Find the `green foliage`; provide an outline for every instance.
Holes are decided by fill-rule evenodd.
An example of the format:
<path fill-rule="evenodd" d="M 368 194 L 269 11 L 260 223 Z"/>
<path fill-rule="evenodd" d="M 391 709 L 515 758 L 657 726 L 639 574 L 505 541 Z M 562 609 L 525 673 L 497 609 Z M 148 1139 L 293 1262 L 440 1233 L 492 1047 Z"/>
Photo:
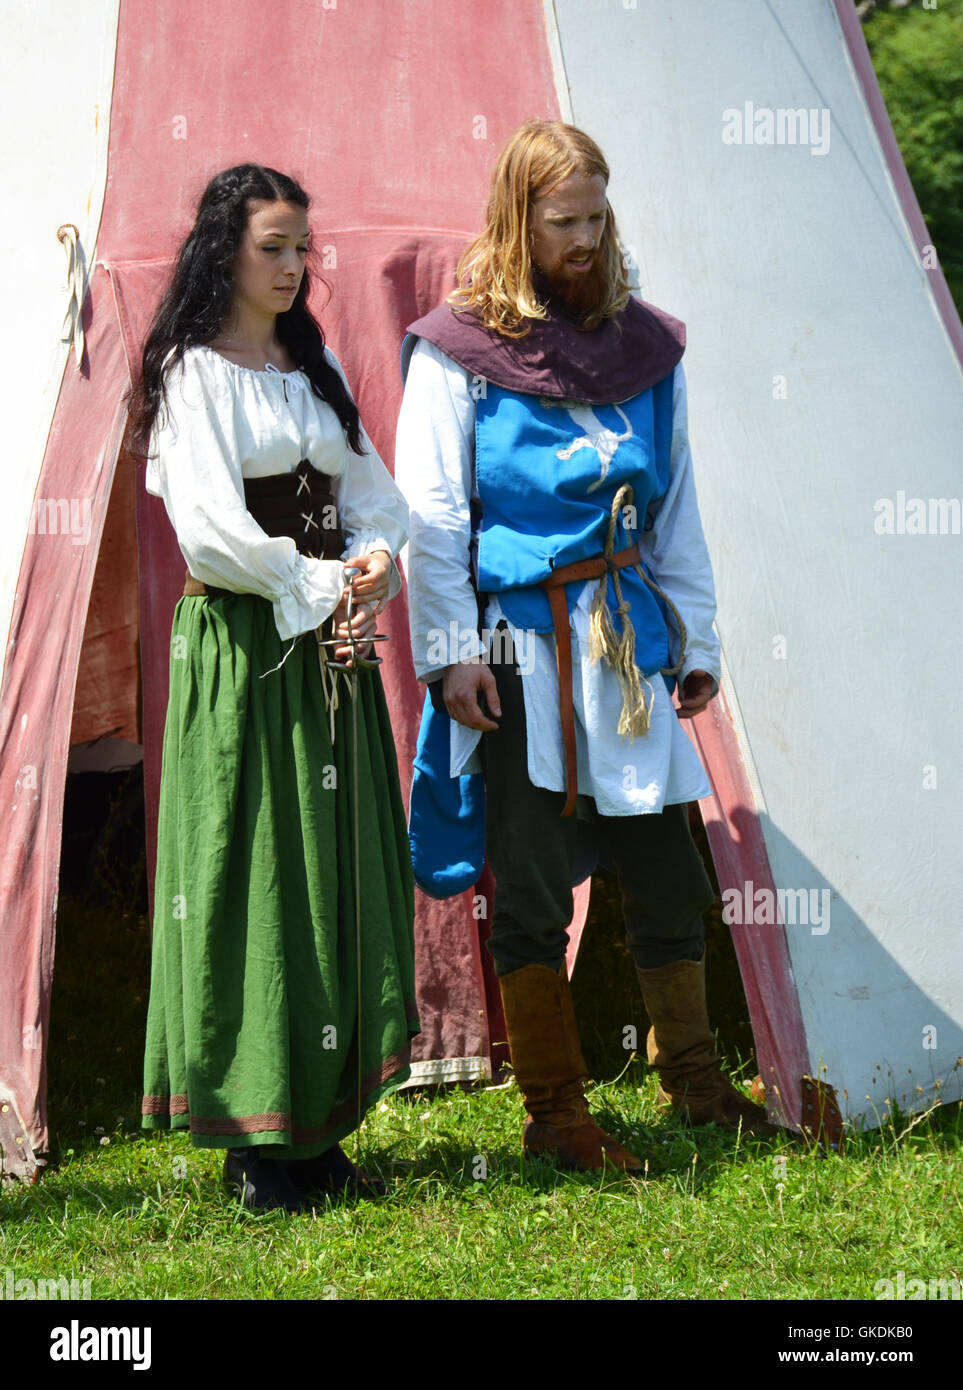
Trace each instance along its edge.
<path fill-rule="evenodd" d="M 918 5 L 888 9 L 877 8 L 865 18 L 863 29 L 894 132 L 944 273 L 958 308 L 963 309 L 963 0 L 937 0 L 934 9 Z"/>

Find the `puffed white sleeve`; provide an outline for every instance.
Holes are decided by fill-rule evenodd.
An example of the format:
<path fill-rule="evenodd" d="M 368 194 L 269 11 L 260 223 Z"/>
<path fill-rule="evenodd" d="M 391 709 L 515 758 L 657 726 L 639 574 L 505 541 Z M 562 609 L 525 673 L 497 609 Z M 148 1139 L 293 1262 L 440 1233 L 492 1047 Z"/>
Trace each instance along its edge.
<path fill-rule="evenodd" d="M 344 557 L 365 555 L 377 550 L 385 550 L 392 558 L 388 598 L 394 598 L 401 589 L 401 577 L 396 558 L 408 538 L 409 515 L 405 498 L 375 449 L 362 423 L 360 431 L 365 454 L 361 457 L 347 447 L 345 467 L 336 484 L 336 503 L 346 542 Z M 340 363 L 334 354 L 326 348 L 326 357 L 339 373 L 352 400 L 353 396 Z"/>
<path fill-rule="evenodd" d="M 206 584 L 235 592 L 256 594 L 271 600 L 279 636 L 285 640 L 317 628 L 337 608 L 345 585 L 344 566 L 338 561 L 316 559 L 299 554 L 293 539 L 268 537 L 246 508 L 235 420 L 236 397 L 219 385 L 200 354 L 189 353 L 171 369 L 166 385 L 167 403 L 162 407 L 153 432 L 146 481 L 147 490 L 162 498 L 190 573 Z"/>
<path fill-rule="evenodd" d="M 471 503 L 474 456 L 475 406 L 467 372 L 431 343 L 419 339 L 411 355 L 396 438 L 396 477 L 410 508 L 410 537 L 405 566 L 407 576 L 412 653 L 417 677 L 425 682 L 439 678 L 448 664 L 480 658 L 485 650 L 477 631 L 478 613 L 471 573 Z"/>
<path fill-rule="evenodd" d="M 719 642 L 713 627 L 716 610 L 716 598 L 711 564 L 699 514 L 687 422 L 687 387 L 682 363 L 676 365 L 673 382 L 673 422 L 669 486 L 656 511 L 651 529 L 642 532 L 639 549 L 656 582 L 673 601 L 686 627 L 687 640 L 684 663 L 678 677 L 680 685 L 692 670 L 703 669 L 719 683 L 721 666 Z M 678 662 L 679 639 L 671 622 L 670 664 Z"/>

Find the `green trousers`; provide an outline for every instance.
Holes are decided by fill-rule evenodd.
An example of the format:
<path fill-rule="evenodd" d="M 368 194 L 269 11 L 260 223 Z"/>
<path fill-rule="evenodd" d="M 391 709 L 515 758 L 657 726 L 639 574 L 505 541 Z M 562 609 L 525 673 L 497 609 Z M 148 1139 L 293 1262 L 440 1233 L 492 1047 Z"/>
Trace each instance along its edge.
<path fill-rule="evenodd" d="M 498 731 L 483 735 L 482 750 L 486 787 L 486 851 L 496 882 L 489 949 L 499 976 L 533 963 L 559 970 L 568 945 L 567 927 L 573 915 L 573 888 L 581 814 L 590 816 L 604 857 L 614 868 L 620 882 L 627 946 L 636 964 L 646 970 L 684 959 L 700 960 L 706 943 L 702 915 L 714 902 L 714 893 L 688 825 L 686 805 L 667 805 L 662 813 L 617 817 L 599 816 L 589 798 L 580 797 L 577 813 L 563 819 L 564 794 L 533 786 L 528 777 L 527 738 L 522 681 L 514 664 L 493 664 L 502 712 Z"/>

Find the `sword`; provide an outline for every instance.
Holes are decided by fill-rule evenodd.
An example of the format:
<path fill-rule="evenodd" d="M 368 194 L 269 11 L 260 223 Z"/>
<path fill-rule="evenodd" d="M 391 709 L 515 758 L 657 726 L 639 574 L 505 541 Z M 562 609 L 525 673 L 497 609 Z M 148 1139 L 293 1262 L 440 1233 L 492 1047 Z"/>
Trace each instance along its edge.
<path fill-rule="evenodd" d="M 346 612 L 348 635 L 347 642 L 337 637 L 317 640 L 320 648 L 347 646 L 351 647 L 351 656 L 347 662 L 329 661 L 325 652 L 325 663 L 329 669 L 344 672 L 350 679 L 352 711 L 352 834 L 353 880 L 355 907 L 356 964 L 356 989 L 357 1107 L 358 1119 L 355 1150 L 357 1166 L 362 1168 L 360 1131 L 363 1114 L 362 1010 L 361 896 L 360 849 L 360 802 L 358 740 L 358 679 L 360 671 L 373 668 L 383 663 L 381 658 L 363 658 L 358 655 L 359 643 L 351 628 L 354 614 L 354 593 L 349 583 Z M 375 634 L 363 642 L 366 647 L 369 642 L 389 640 L 387 635 Z M 363 571 L 347 568 L 344 575 L 350 580 Z"/>

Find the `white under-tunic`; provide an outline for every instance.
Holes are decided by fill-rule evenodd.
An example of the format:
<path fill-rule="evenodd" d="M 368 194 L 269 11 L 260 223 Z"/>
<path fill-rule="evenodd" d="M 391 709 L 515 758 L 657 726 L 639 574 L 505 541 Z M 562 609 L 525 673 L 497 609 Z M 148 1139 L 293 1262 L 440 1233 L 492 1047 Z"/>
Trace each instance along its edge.
<path fill-rule="evenodd" d="M 279 636 L 285 640 L 318 628 L 337 608 L 346 583 L 342 562 L 300 555 L 292 538 L 267 536 L 247 510 L 242 479 L 292 472 L 303 458 L 332 479 L 337 517 L 317 518 L 322 525 L 340 522 L 347 544 L 342 558 L 382 549 L 395 558 L 406 539 L 408 519 L 406 502 L 362 428 L 365 456 L 352 452 L 334 409 L 316 396 L 305 373 L 241 367 L 206 346 L 189 349 L 167 379 L 167 407 L 161 411 L 153 432 L 146 474 L 147 492 L 162 497 L 190 573 L 204 583 L 236 592 L 258 594 L 271 600 Z M 389 598 L 398 593 L 401 578 L 393 565 Z M 344 379 L 338 359 L 326 348 L 326 358 Z"/>
<path fill-rule="evenodd" d="M 485 648 L 477 633 L 476 603 L 470 577 L 471 503 L 478 500 L 474 476 L 475 401 L 476 379 L 433 344 L 421 339 L 412 353 L 396 440 L 396 478 L 410 507 L 410 541 L 403 559 L 408 579 L 413 658 L 419 680 L 437 679 L 446 664 L 483 655 Z M 605 662 L 592 663 L 588 653 L 588 618 L 596 583 L 586 583 L 570 617 L 579 792 L 593 798 L 602 815 L 644 814 L 710 794 L 709 784 L 696 752 L 683 730 L 661 676 L 650 679 L 654 700 L 649 735 L 631 740 L 617 732 L 623 697 L 615 674 Z M 688 436 L 685 375 L 680 362 L 674 373 L 670 484 L 650 529 L 640 535 L 641 554 L 656 582 L 676 605 L 686 626 L 687 642 L 680 682 L 694 669 L 706 670 L 718 683 L 720 668 L 719 644 L 713 628 L 716 604 L 711 566 L 699 516 Z M 529 776 L 534 785 L 557 791 L 566 789 L 554 634 L 529 634 L 509 624 L 515 641 L 525 700 Z M 450 775 L 476 770 L 479 732 L 452 721 Z M 503 614 L 495 594 L 486 610 L 485 627 L 492 634 Z M 670 631 L 670 665 L 678 660 L 678 636 Z"/>

